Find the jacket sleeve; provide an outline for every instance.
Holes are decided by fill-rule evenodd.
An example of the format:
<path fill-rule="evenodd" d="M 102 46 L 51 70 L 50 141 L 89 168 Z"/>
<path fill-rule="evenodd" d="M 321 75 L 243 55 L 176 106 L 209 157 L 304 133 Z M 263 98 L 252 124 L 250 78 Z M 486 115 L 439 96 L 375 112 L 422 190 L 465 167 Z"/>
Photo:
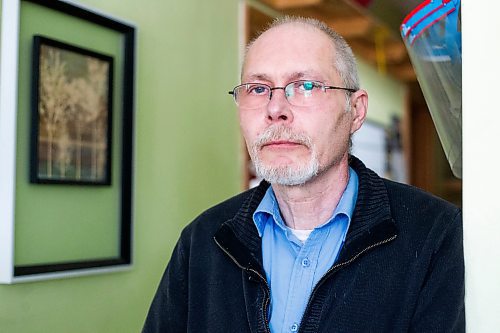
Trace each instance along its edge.
<path fill-rule="evenodd" d="M 435 251 L 425 281 L 418 298 L 416 309 L 412 321 L 411 332 L 465 332 L 465 315 L 464 296 L 465 292 L 464 279 L 463 229 L 461 212 L 459 211 L 448 225 L 444 233 L 444 236 Z"/>
<path fill-rule="evenodd" d="M 145 333 L 156 333 L 165 332 L 174 333 L 187 331 L 187 302 L 188 292 L 187 288 L 188 268 L 187 257 L 183 249 L 182 236 L 174 249 L 173 253 L 162 278 L 149 310 L 142 332 Z"/>

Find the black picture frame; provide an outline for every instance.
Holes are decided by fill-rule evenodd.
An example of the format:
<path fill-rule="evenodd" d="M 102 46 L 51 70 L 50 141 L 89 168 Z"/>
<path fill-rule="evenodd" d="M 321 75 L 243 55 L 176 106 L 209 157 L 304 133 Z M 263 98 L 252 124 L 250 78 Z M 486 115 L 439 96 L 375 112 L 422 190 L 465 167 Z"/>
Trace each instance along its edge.
<path fill-rule="evenodd" d="M 32 117 L 30 179 L 32 183 L 87 185 L 111 185 L 112 143 L 113 69 L 114 59 L 110 56 L 43 36 L 35 35 L 33 39 L 32 98 Z"/>
<path fill-rule="evenodd" d="M 116 184 L 119 189 L 119 238 L 119 248 L 117 256 L 106 258 L 90 258 L 81 260 L 65 262 L 48 262 L 41 264 L 19 265 L 14 264 L 13 275 L 14 281 L 26 279 L 37 279 L 41 275 L 57 276 L 87 274 L 94 272 L 103 272 L 112 271 L 114 267 L 130 266 L 132 262 L 132 217 L 133 155 L 133 140 L 134 112 L 135 50 L 136 28 L 132 25 L 81 6 L 63 1 L 51 0 L 19 0 L 36 4 L 64 14 L 74 18 L 88 21 L 101 27 L 119 33 L 122 41 L 123 71 L 122 82 L 113 82 L 113 86 L 120 88 L 122 99 L 119 103 L 121 108 L 120 114 L 110 111 L 108 135 L 113 131 L 119 131 L 121 140 L 119 160 L 112 163 L 120 163 L 120 184 Z M 100 182 L 84 181 L 49 181 L 30 176 L 30 180 L 39 183 L 57 183 L 77 185 L 109 185 L 111 177 L 111 158 L 108 156 L 109 160 L 106 180 Z M 35 39 L 35 44 L 47 42 L 68 49 L 96 57 L 107 56 L 93 53 L 84 47 L 64 44 L 40 36 Z M 121 116 L 121 128 L 111 128 L 111 116 Z M 33 96 L 32 101 L 32 110 L 34 110 L 38 99 Z M 38 125 L 38 121 L 32 120 L 33 125 Z M 111 147 L 111 138 L 108 137 L 109 147 Z M 35 139 L 32 134 L 32 147 Z M 111 156 L 111 148 L 107 154 Z"/>

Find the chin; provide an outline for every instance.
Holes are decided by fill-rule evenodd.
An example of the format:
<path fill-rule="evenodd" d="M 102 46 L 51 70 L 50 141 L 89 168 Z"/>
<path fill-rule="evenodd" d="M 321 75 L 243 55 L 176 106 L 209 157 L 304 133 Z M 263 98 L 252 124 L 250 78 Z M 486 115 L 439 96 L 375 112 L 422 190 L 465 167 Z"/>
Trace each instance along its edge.
<path fill-rule="evenodd" d="M 304 184 L 313 178 L 318 174 L 319 166 L 318 160 L 313 158 L 309 161 L 298 165 L 294 164 L 285 164 L 271 165 L 255 161 L 255 166 L 257 175 L 272 184 L 291 186 L 303 185 Z"/>

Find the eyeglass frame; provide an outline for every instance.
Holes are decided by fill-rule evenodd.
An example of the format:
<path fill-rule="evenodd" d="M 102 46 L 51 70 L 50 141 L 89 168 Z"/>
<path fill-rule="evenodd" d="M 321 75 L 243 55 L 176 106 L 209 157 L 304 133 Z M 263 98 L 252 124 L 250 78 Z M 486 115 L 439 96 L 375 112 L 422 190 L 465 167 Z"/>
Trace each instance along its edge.
<path fill-rule="evenodd" d="M 312 80 L 295 80 L 297 81 L 292 81 L 288 83 L 282 87 L 272 87 L 267 84 L 263 83 L 253 82 L 243 83 L 234 87 L 233 90 L 228 92 L 228 94 L 232 95 L 235 102 L 238 107 L 240 106 L 236 100 L 236 95 L 235 90 L 243 86 L 255 84 L 256 85 L 265 86 L 269 88 L 269 99 L 267 103 L 272 99 L 274 89 L 275 90 L 283 90 L 285 93 L 285 98 L 289 104 L 293 105 L 288 99 L 286 92 L 286 88 L 291 85 L 300 82 L 306 82 L 319 83 L 322 87 L 322 89 L 325 93 L 327 89 L 336 90 L 344 90 L 353 93 L 360 89 L 357 89 L 342 87 L 326 85 L 326 84 L 320 81 Z"/>

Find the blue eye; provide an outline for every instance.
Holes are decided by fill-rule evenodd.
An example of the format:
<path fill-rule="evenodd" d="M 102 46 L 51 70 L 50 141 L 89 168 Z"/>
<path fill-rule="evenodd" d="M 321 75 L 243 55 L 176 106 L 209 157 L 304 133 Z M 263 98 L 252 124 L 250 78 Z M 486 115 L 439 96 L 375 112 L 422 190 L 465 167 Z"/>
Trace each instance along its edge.
<path fill-rule="evenodd" d="M 248 86 L 247 91 L 248 93 L 253 94 L 259 95 L 266 94 L 268 90 L 269 89 L 265 86 L 259 85 L 254 85 L 249 87 Z"/>
<path fill-rule="evenodd" d="M 303 86 L 304 90 L 309 91 L 313 89 L 314 87 L 314 83 L 309 81 L 305 81 L 307 82 L 303 82 Z"/>

